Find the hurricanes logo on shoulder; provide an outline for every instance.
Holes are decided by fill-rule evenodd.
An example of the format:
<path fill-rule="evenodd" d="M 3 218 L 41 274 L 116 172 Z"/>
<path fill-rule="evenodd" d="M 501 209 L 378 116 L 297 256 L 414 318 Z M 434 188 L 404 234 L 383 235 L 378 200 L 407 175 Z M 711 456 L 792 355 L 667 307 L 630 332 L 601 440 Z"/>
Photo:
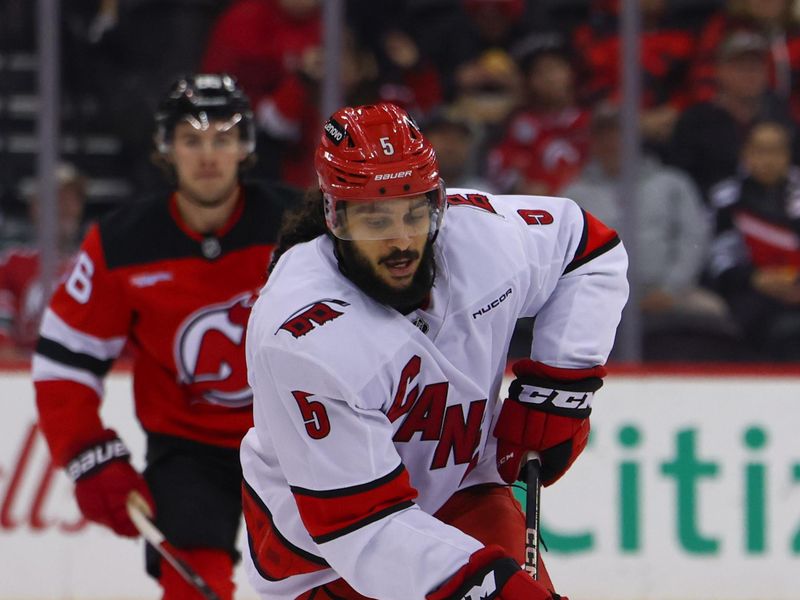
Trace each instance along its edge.
<path fill-rule="evenodd" d="M 497 214 L 494 208 L 486 195 L 471 193 L 469 194 L 448 194 L 447 199 L 448 205 L 453 206 L 466 206 L 483 210 L 493 214 Z"/>
<path fill-rule="evenodd" d="M 252 403 L 252 393 L 247 381 L 244 347 L 247 320 L 256 298 L 255 294 L 247 292 L 221 304 L 206 306 L 196 311 L 187 318 L 177 330 L 174 345 L 174 357 L 181 383 L 189 389 L 192 399 L 233 408 L 246 406 Z"/>
<path fill-rule="evenodd" d="M 345 313 L 337 309 L 349 306 L 347 302 L 335 299 L 323 299 L 307 305 L 296 312 L 280 326 L 276 333 L 282 330 L 291 334 L 295 338 L 299 338 L 307 334 L 316 328 L 322 326 Z"/>

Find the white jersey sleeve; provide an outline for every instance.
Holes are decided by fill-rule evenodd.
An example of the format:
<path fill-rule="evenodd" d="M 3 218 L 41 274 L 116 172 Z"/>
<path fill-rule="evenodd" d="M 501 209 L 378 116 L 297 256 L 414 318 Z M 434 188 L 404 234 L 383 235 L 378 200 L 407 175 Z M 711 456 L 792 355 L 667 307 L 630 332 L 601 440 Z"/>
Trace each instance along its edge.
<path fill-rule="evenodd" d="M 531 358 L 555 367 L 577 369 L 604 364 L 612 347 L 615 333 L 628 293 L 628 284 L 625 275 L 627 268 L 627 256 L 616 232 L 569 199 L 537 196 L 498 196 L 493 199 L 493 205 L 498 212 L 522 229 L 522 244 L 528 260 L 529 288 L 523 292 L 524 301 L 520 317 L 536 317 Z"/>
<path fill-rule="evenodd" d="M 407 471 L 392 442 L 392 425 L 386 414 L 377 408 L 368 408 L 370 392 L 385 394 L 375 385 L 367 384 L 363 390 L 351 390 L 324 366 L 308 357 L 273 346 L 252 352 L 248 357 L 252 384 L 256 398 L 254 420 L 260 444 L 274 449 L 305 528 L 325 561 L 358 592 L 366 596 L 388 600 L 419 600 L 467 561 L 470 555 L 482 546 L 478 541 L 422 511 L 414 502 L 417 492 L 412 485 Z"/>

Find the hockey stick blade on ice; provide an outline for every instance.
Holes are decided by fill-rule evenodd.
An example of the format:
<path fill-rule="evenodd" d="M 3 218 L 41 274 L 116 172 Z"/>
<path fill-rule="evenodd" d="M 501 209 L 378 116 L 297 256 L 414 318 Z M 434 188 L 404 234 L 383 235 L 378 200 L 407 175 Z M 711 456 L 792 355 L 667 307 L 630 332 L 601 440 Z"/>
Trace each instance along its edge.
<path fill-rule="evenodd" d="M 540 516 L 540 502 L 541 482 L 540 478 L 541 464 L 537 453 L 532 452 L 528 454 L 525 470 L 526 483 L 527 485 L 525 515 L 526 524 L 525 545 L 525 559 L 524 568 L 534 580 L 538 579 Z"/>
<path fill-rule="evenodd" d="M 144 508 L 148 504 L 138 493 L 134 492 L 128 497 L 127 504 L 128 515 L 141 535 L 184 579 L 190 585 L 198 591 L 205 600 L 221 600 L 219 596 L 213 591 L 202 577 L 188 564 L 174 553 L 174 550 L 160 530 L 155 526 L 147 515 Z"/>

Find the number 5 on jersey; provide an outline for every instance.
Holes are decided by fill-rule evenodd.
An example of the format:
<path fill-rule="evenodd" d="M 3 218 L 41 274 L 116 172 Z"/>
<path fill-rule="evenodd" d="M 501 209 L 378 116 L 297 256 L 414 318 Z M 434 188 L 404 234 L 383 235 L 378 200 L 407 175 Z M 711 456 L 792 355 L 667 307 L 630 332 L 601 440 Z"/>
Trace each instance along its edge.
<path fill-rule="evenodd" d="M 326 437 L 330 432 L 330 422 L 324 405 L 318 401 L 309 401 L 308 399 L 312 394 L 300 390 L 291 392 L 299 407 L 305 426 L 306 431 L 311 438 L 317 440 Z"/>

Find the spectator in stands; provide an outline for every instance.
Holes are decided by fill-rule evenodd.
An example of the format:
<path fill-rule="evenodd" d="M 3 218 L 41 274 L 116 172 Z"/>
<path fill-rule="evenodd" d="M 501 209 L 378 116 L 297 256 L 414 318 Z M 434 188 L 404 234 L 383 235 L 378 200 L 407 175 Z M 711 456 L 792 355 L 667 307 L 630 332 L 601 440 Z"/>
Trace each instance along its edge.
<path fill-rule="evenodd" d="M 556 194 L 577 175 L 587 156 L 589 113 L 577 105 L 575 95 L 575 74 L 570 55 L 559 34 L 541 34 L 528 38 L 524 47 L 518 48 L 520 65 L 524 73 L 526 98 L 525 105 L 511 117 L 502 138 L 489 153 L 489 174 L 495 186 L 502 191 L 529 194 Z"/>
<path fill-rule="evenodd" d="M 512 56 L 504 50 L 494 49 L 485 52 L 473 61 L 470 77 L 458 78 L 452 104 L 465 118 L 486 128 L 489 135 L 495 135 L 497 130 L 502 127 L 511 112 L 520 105 L 522 93 L 522 77 L 518 66 Z"/>
<path fill-rule="evenodd" d="M 429 59 L 421 54 L 418 47 L 408 32 L 398 27 L 394 27 L 381 34 L 376 56 L 378 60 L 379 88 L 380 99 L 402 106 L 408 111 L 414 114 L 427 114 L 438 106 L 443 101 L 443 92 L 439 70 Z"/>
<path fill-rule="evenodd" d="M 260 98 L 255 107 L 257 124 L 264 137 L 261 141 L 268 145 L 273 156 L 272 162 L 278 166 L 278 171 L 273 174 L 283 182 L 296 187 L 304 188 L 312 184 L 316 177 L 313 165 L 313 150 L 318 142 L 319 125 L 323 117 L 320 113 L 321 88 L 324 74 L 324 53 L 320 45 L 305 51 L 294 71 L 283 78 L 276 89 Z M 342 89 L 346 101 L 354 103 L 367 103 L 376 101 L 379 97 L 377 68 L 373 55 L 358 44 L 352 35 L 346 34 L 340 65 Z"/>
<path fill-rule="evenodd" d="M 425 6 L 423 16 L 417 19 L 417 11 L 413 10 L 416 0 L 396 0 L 390 3 L 371 0 L 347 0 L 347 22 L 359 44 L 374 55 L 378 65 L 380 99 L 405 107 L 410 112 L 417 115 L 427 115 L 443 102 L 442 71 L 417 40 L 420 30 L 436 22 L 436 17 L 430 13 L 440 11 L 443 15 L 452 15 L 452 11 L 435 5 Z"/>
<path fill-rule="evenodd" d="M 686 174 L 674 168 L 664 166 L 656 157 L 645 154 L 637 175 L 637 193 L 632 200 L 637 202 L 636 251 L 637 279 L 641 287 L 641 309 L 644 316 L 646 334 L 665 328 L 688 329 L 703 321 L 718 321 L 721 329 L 727 316 L 723 301 L 714 294 L 700 287 L 699 283 L 710 239 L 710 220 L 697 188 Z M 619 180 L 621 169 L 621 142 L 619 109 L 608 103 L 602 103 L 593 114 L 591 128 L 591 158 L 577 180 L 562 192 L 607 225 L 620 231 L 623 226 L 625 204 L 619 194 Z"/>
<path fill-rule="evenodd" d="M 308 97 L 315 92 L 314 78 L 321 68 L 322 25 L 319 0 L 242 0 L 233 4 L 220 17 L 211 32 L 202 62 L 202 70 L 209 72 L 225 72 L 234 76 L 251 99 L 256 114 L 258 159 L 255 172 L 269 178 L 279 178 L 291 184 L 305 186 L 310 177 L 309 140 L 304 139 L 303 128 L 317 126 L 319 119 L 307 106 L 316 102 Z M 307 118 L 311 120 L 307 125 L 303 120 Z"/>
<path fill-rule="evenodd" d="M 478 156 L 481 134 L 479 127 L 458 115 L 452 108 L 443 107 L 421 123 L 427 137 L 436 152 L 439 164 L 440 175 L 450 188 L 475 188 L 485 190 L 492 190 L 480 175 L 478 165 Z"/>
<path fill-rule="evenodd" d="M 670 12 L 667 0 L 641 0 L 642 25 L 640 55 L 642 74 L 642 108 L 640 124 L 643 137 L 651 146 L 660 150 L 668 142 L 681 111 L 688 105 L 687 80 L 695 43 L 693 34 L 675 23 Z M 589 21 L 574 30 L 573 43 L 581 63 L 579 96 L 582 102 L 594 104 L 604 99 L 615 99 L 621 92 L 620 52 L 622 43 L 619 22 L 619 0 L 593 0 Z"/>
<path fill-rule="evenodd" d="M 698 100 L 708 100 L 713 97 L 715 85 L 714 71 L 715 55 L 722 40 L 733 31 L 746 31 L 759 33 L 766 38 L 768 45 L 769 78 L 771 88 L 779 98 L 790 103 L 792 115 L 795 120 L 800 119 L 800 24 L 798 20 L 796 0 L 728 0 L 725 7 L 710 18 L 700 35 L 692 71 L 693 95 Z"/>
<path fill-rule="evenodd" d="M 533 5 L 539 3 L 522 0 L 457 0 L 452 3 L 441 3 L 438 11 L 434 8 L 435 3 L 426 3 L 425 11 L 418 9 L 413 27 L 415 40 L 420 45 L 420 52 L 439 68 L 443 83 L 446 100 L 452 101 L 466 89 L 485 89 L 496 84 L 497 68 L 497 57 L 509 54 L 514 45 L 533 31 L 541 30 L 547 23 Z"/>
<path fill-rule="evenodd" d="M 671 141 L 668 156 L 669 163 L 689 172 L 706 198 L 711 185 L 736 174 L 744 135 L 756 120 L 766 117 L 789 121 L 787 107 L 768 90 L 768 47 L 764 38 L 756 33 L 737 31 L 725 38 L 718 48 L 716 66 L 716 87 L 713 99 L 695 104 L 686 110 L 680 118 Z"/>
<path fill-rule="evenodd" d="M 324 68 L 319 0 L 244 0 L 235 4 L 221 17 L 212 34 L 203 62 L 203 69 L 226 72 L 236 77 L 252 99 L 259 131 L 259 156 L 258 173 L 298 187 L 305 187 L 316 181 L 313 165 L 313 151 L 318 141 L 318 127 L 325 115 L 318 114 Z M 377 57 L 348 30 L 343 36 L 341 75 L 344 100 L 352 104 L 362 104 L 385 98 L 402 105 L 413 112 L 421 108 L 428 110 L 442 99 L 437 74 L 419 55 L 414 44 L 399 29 L 387 33 L 383 40 L 385 57 L 392 65 L 391 73 L 378 70 Z"/>
<path fill-rule="evenodd" d="M 322 39 L 320 0 L 242 0 L 233 4 L 220 16 L 211 33 L 202 61 L 202 69 L 206 72 L 226 72 L 235 76 L 256 107 L 263 97 L 272 93 L 279 88 L 285 78 L 303 69 L 304 65 L 314 60 Z"/>
<path fill-rule="evenodd" d="M 713 242 L 709 270 L 712 281 L 727 301 L 733 314 L 762 358 L 773 360 L 800 360 L 800 168 L 791 164 L 791 132 L 782 122 L 766 121 L 754 125 L 747 138 L 742 155 L 744 169 L 741 175 L 722 182 L 713 189 L 711 199 L 716 215 L 716 234 Z"/>
<path fill-rule="evenodd" d="M 40 278 L 40 251 L 30 244 L 7 249 L 0 257 L 0 359 L 27 358 L 33 350 L 38 334 L 39 323 L 50 296 L 50 290 L 46 290 Z M 68 270 L 77 249 L 82 231 L 82 218 L 86 195 L 86 180 L 70 163 L 59 166 L 56 172 L 58 191 L 58 236 L 56 240 L 61 272 Z M 30 221 L 34 225 L 38 222 L 39 202 L 36 190 L 28 194 Z"/>
<path fill-rule="evenodd" d="M 177 76 L 196 71 L 211 27 L 220 12 L 232 0 L 103 0 L 91 2 L 63 2 L 65 29 L 64 43 L 69 42 L 65 57 L 63 82 L 70 104 L 66 106 L 65 115 L 77 120 L 84 134 L 100 123 L 103 134 L 114 133 L 121 144 L 121 171 L 138 193 L 149 193 L 156 189 L 163 190 L 162 178 L 148 159 L 151 146 L 152 115 L 162 95 Z M 81 161 L 87 174 L 98 175 L 88 169 L 106 169 L 103 175 L 108 178 L 108 165 L 97 166 Z M 94 7 L 94 14 L 82 19 L 79 15 Z M 83 43 L 71 38 L 78 34 Z"/>

